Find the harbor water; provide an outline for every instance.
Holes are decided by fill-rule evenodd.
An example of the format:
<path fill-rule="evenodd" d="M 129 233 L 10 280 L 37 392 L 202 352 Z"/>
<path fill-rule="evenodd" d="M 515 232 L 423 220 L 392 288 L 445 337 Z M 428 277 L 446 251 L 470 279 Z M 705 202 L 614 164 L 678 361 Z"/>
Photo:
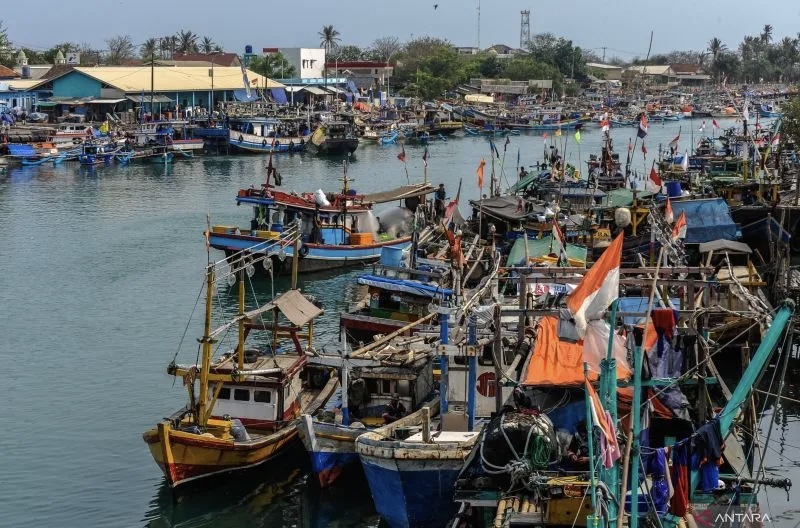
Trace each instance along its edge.
<path fill-rule="evenodd" d="M 248 225 L 251 210 L 234 204 L 237 189 L 264 182 L 264 156 L 184 159 L 170 166 L 101 166 L 89 171 L 72 164 L 9 168 L 0 178 L 0 289 L 3 293 L 0 357 L 4 364 L 4 432 L 0 437 L 0 526 L 38 526 L 166 527 L 379 526 L 367 485 L 355 477 L 323 492 L 307 477 L 304 452 L 290 453 L 258 474 L 234 479 L 227 485 L 174 502 L 140 435 L 144 430 L 185 403 L 186 390 L 164 371 L 178 346 L 203 281 L 206 256 L 203 238 L 207 214 L 214 224 Z M 461 212 L 469 216 L 467 200 L 479 197 L 475 172 L 482 156 L 487 160 L 487 191 L 491 164 L 488 140 L 478 137 L 458 137 L 429 144 L 429 178 L 433 184 L 444 183 L 451 198 L 463 179 Z M 361 145 L 349 164 L 350 186 L 360 192 L 378 191 L 423 179 L 422 146 L 406 146 L 407 165 L 396 159 L 401 146 Z M 315 328 L 317 345 L 338 337 L 338 313 L 357 298 L 355 271 L 300 277 L 300 288 L 322 300 L 326 313 Z M 342 161 L 295 154 L 275 158 L 285 189 L 299 192 L 330 191 L 341 187 Z M 495 140 L 501 157 L 493 160 L 503 188 L 516 181 L 520 163 L 529 167 L 539 161 L 552 140 L 525 134 Z M 800 480 L 797 414 L 784 411 L 772 438 L 782 441 L 767 453 L 767 467 Z M 664 146 L 681 130 L 681 152 L 699 137 L 700 120 L 650 125 L 645 162 L 638 142 L 632 167 L 646 174 L 660 144 Z M 600 153 L 600 130 L 595 126 L 583 130 L 578 145 L 571 131 L 556 139 L 568 162 L 583 168 L 591 153 Z M 774 526 L 796 526 L 799 510 L 779 490 L 769 494 Z M 624 164 L 629 137 L 635 137 L 636 128 L 614 129 L 615 146 Z M 183 362 L 194 361 L 194 339 L 200 335 L 199 323 L 188 326 Z M 274 288 L 284 290 L 289 284 L 278 279 Z M 723 128 L 736 123 L 719 120 Z M 265 292 L 271 287 L 262 279 Z"/>

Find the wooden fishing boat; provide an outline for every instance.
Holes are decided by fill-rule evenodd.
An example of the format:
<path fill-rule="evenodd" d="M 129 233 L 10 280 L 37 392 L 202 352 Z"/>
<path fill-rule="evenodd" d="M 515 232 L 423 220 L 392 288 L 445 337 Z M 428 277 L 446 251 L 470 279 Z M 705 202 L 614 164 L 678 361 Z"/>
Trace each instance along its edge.
<path fill-rule="evenodd" d="M 270 262 L 267 252 L 257 256 L 240 254 L 231 259 L 209 264 L 206 273 L 206 310 L 199 362 L 189 365 L 170 364 L 166 372 L 182 379 L 189 393 L 189 404 L 144 433 L 143 438 L 170 487 L 176 488 L 190 482 L 256 467 L 278 456 L 297 438 L 296 419 L 301 412 L 314 412 L 330 398 L 338 384 L 338 379 L 329 376 L 326 368 L 308 366 L 305 350 L 300 340 L 300 333 L 306 327 L 306 346 L 310 348 L 313 322 L 323 311 L 294 288 L 272 300 L 245 312 L 245 275 L 252 275 L 254 266 Z M 216 280 L 221 272 L 221 278 L 238 283 L 238 314 L 212 330 L 212 312 Z M 234 348 L 214 359 L 215 343 L 225 338 L 231 328 L 238 330 Z M 287 244 L 295 240 L 299 232 L 295 225 L 282 239 Z M 266 332 L 266 336 L 248 345 L 258 331 Z"/>
<path fill-rule="evenodd" d="M 232 119 L 228 133 L 229 145 L 236 151 L 247 153 L 269 153 L 298 152 L 305 149 L 310 136 L 307 132 L 307 128 L 303 128 L 297 123 L 289 123 L 275 118 L 253 117 Z"/>
<path fill-rule="evenodd" d="M 298 250 L 300 258 L 299 273 L 306 273 L 365 264 L 378 260 L 385 247 L 398 252 L 411 245 L 412 231 L 409 222 L 424 196 L 434 191 L 428 182 L 373 194 L 359 194 L 347 187 L 348 180 L 345 172 L 343 192 L 326 194 L 321 190 L 311 193 L 296 194 L 279 191 L 267 181 L 261 188 L 241 189 L 236 197 L 237 203 L 253 206 L 253 216 L 248 227 L 213 225 L 210 240 L 211 246 L 231 254 L 244 250 L 252 252 L 252 247 L 276 239 L 286 226 L 296 219 L 301 221 L 301 241 Z M 404 206 L 396 211 L 404 220 L 390 225 L 386 214 L 383 221 L 373 215 L 374 204 L 401 201 Z M 281 274 L 290 271 L 285 257 L 293 257 L 294 247 L 285 247 L 283 252 L 274 256 L 274 269 Z M 276 183 L 281 184 L 278 172 L 268 168 L 268 173 L 277 175 Z"/>
<path fill-rule="evenodd" d="M 319 155 L 345 155 L 354 153 L 358 147 L 359 141 L 354 132 L 352 124 L 346 121 L 340 121 L 330 120 L 322 123 L 314 132 L 307 143 L 307 147 L 313 152 Z"/>

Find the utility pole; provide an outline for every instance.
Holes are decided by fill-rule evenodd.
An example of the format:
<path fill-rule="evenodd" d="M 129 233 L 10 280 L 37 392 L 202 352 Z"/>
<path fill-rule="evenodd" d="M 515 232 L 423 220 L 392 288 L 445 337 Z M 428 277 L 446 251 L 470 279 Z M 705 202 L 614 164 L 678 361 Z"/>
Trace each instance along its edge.
<path fill-rule="evenodd" d="M 602 61 L 604 63 L 605 63 L 606 51 L 607 47 L 603 46 L 601 49 L 603 50 Z"/>

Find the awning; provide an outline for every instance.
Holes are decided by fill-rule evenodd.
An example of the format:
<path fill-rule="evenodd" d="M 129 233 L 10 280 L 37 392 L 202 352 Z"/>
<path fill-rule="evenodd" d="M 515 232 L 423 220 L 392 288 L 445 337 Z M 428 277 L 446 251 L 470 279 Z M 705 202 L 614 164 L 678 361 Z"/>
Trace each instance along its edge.
<path fill-rule="evenodd" d="M 153 94 L 152 96 L 149 94 L 145 94 L 143 95 L 127 95 L 126 98 L 136 103 L 140 103 L 144 100 L 144 103 L 148 104 L 152 101 L 154 103 L 171 103 L 174 101 L 166 96 L 159 94 Z"/>
<path fill-rule="evenodd" d="M 391 190 L 364 195 L 362 201 L 369 203 L 383 203 L 395 201 L 402 199 L 425 195 L 434 191 L 432 184 L 421 184 L 404 186 Z"/>
<path fill-rule="evenodd" d="M 326 91 L 314 86 L 307 86 L 309 87 L 305 87 L 305 90 L 312 94 L 317 95 L 323 95 L 321 96 L 328 95 Z"/>
<path fill-rule="evenodd" d="M 54 107 L 61 103 L 58 102 L 50 101 L 39 101 L 36 106 L 41 107 Z"/>
<path fill-rule="evenodd" d="M 92 104 L 116 104 L 126 100 L 125 98 L 120 98 L 118 99 L 96 99 L 89 101 L 87 101 L 87 103 Z"/>
<path fill-rule="evenodd" d="M 749 254 L 753 252 L 750 246 L 745 243 L 731 240 L 720 239 L 699 244 L 699 253 L 706 253 L 712 251 L 729 251 Z"/>
<path fill-rule="evenodd" d="M 310 301 L 298 290 L 289 290 L 276 299 L 272 304 L 279 309 L 281 313 L 295 325 L 301 327 L 305 325 L 309 322 L 323 313 L 323 310 L 315 305 Z"/>
<path fill-rule="evenodd" d="M 346 90 L 344 90 L 335 86 L 325 86 L 325 89 L 331 92 L 336 93 L 342 94 L 347 93 Z"/>
<path fill-rule="evenodd" d="M 281 104 L 287 104 L 288 101 L 285 90 L 282 88 L 272 88 L 270 91 L 272 96 L 276 103 Z"/>
<path fill-rule="evenodd" d="M 305 87 L 299 86 L 288 86 L 284 89 L 288 92 L 299 92 L 306 89 Z"/>

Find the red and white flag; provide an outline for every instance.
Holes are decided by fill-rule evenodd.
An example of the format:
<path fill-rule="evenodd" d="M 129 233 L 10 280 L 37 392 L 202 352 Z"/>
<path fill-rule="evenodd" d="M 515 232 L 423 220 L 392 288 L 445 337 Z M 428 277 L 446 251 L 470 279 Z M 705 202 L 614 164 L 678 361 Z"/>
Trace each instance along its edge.
<path fill-rule="evenodd" d="M 664 214 L 665 220 L 670 224 L 674 222 L 674 215 L 670 200 L 671 199 L 667 198 Z"/>
<path fill-rule="evenodd" d="M 780 135 L 781 134 L 777 133 L 773 136 L 772 140 L 771 145 L 773 148 L 777 148 L 779 146 L 780 140 Z"/>
<path fill-rule="evenodd" d="M 713 128 L 718 129 L 720 128 L 719 124 L 717 123 L 715 119 L 712 119 L 712 124 Z"/>
<path fill-rule="evenodd" d="M 680 138 L 680 134 L 676 135 L 669 144 L 670 147 L 676 149 L 677 149 L 679 142 Z"/>
<path fill-rule="evenodd" d="M 672 240 L 677 241 L 678 239 L 682 239 L 686 237 L 687 227 L 687 223 L 685 213 L 685 211 L 681 213 L 678 219 L 675 223 L 673 227 L 672 234 Z"/>
<path fill-rule="evenodd" d="M 648 178 L 645 183 L 647 191 L 656 194 L 661 192 L 663 183 L 659 176 L 654 167 L 652 167 Z"/>
<path fill-rule="evenodd" d="M 642 142 L 642 146 L 641 148 L 643 155 L 643 157 L 646 161 L 647 153 L 648 152 L 644 142 Z"/>
<path fill-rule="evenodd" d="M 584 276 L 578 286 L 570 294 L 567 301 L 567 306 L 575 322 L 577 332 L 582 339 L 585 335 L 588 321 L 600 318 L 612 302 L 619 297 L 619 277 L 623 239 L 622 232 L 604 252 Z"/>
<path fill-rule="evenodd" d="M 566 245 L 567 243 L 564 235 L 556 221 L 554 221 L 553 224 L 552 233 L 553 241 L 558 244 L 559 263 L 566 265 L 568 261 L 568 258 L 566 250 Z"/>
<path fill-rule="evenodd" d="M 610 130 L 610 122 L 608 119 L 604 119 L 600 121 L 601 131 L 606 132 Z"/>

